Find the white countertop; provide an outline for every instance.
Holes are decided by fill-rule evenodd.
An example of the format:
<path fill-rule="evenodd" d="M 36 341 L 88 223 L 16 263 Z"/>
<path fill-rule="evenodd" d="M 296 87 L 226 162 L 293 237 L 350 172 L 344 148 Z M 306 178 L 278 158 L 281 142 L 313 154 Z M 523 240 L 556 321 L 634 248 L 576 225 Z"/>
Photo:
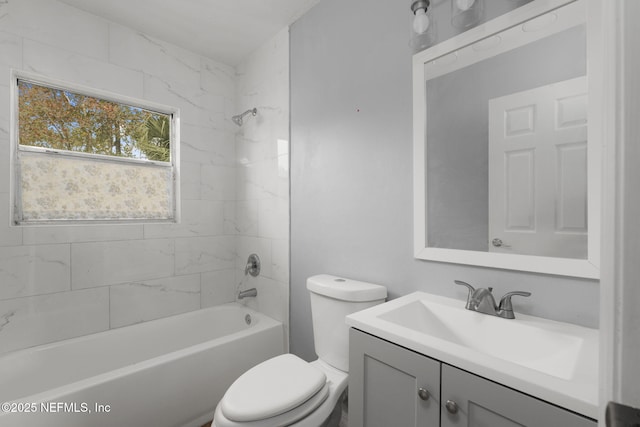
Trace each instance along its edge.
<path fill-rule="evenodd" d="M 433 358 L 546 401 L 597 420 L 598 406 L 598 330 L 516 313 L 516 319 L 506 319 L 465 310 L 465 301 L 448 298 L 421 292 L 416 292 L 347 316 L 346 321 L 348 325 Z"/>

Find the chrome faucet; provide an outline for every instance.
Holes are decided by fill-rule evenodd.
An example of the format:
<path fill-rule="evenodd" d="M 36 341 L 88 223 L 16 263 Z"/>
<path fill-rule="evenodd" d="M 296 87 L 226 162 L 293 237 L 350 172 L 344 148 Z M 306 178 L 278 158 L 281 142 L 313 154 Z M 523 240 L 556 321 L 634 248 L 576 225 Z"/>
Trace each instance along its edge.
<path fill-rule="evenodd" d="M 257 295 L 257 290 L 256 288 L 252 288 L 244 291 L 240 291 L 238 294 L 238 300 L 240 300 L 249 297 L 256 297 Z"/>
<path fill-rule="evenodd" d="M 531 292 L 515 291 L 506 293 L 500 300 L 498 306 L 492 293 L 493 287 L 476 289 L 468 283 L 454 279 L 455 284 L 464 286 L 469 289 L 467 300 L 465 308 L 469 310 L 504 318 L 509 319 L 515 319 L 511 299 L 512 296 L 522 296 L 527 297 L 531 295 Z"/>

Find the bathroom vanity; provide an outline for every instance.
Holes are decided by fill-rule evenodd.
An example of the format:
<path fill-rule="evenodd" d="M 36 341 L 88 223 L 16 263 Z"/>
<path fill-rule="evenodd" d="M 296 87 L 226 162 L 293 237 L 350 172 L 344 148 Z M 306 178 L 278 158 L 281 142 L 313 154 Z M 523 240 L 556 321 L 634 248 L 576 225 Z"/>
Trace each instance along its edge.
<path fill-rule="evenodd" d="M 483 425 L 501 427 L 526 425 L 530 426 L 596 427 L 596 421 L 429 357 L 352 328 L 350 335 L 351 356 L 350 360 L 349 413 L 350 426 L 382 427 L 391 425 L 412 426 L 464 426 Z"/>
<path fill-rule="evenodd" d="M 603 115 L 599 16 L 592 0 L 533 1 L 413 55 L 413 121 L 414 257 L 424 260 L 592 279 L 599 279 L 600 242 L 601 136 Z M 579 427 L 595 426 L 598 415 L 598 330 L 516 313 L 514 318 L 501 318 L 512 306 L 465 309 L 465 301 L 416 292 L 346 317 L 350 330 L 349 426 L 404 426 Z"/>
<path fill-rule="evenodd" d="M 464 302 L 420 292 L 416 292 L 373 308 L 348 316 L 347 322 L 350 326 L 349 426 L 460 426 L 485 425 L 494 427 L 529 426 L 595 427 L 597 410 L 597 330 L 516 314 L 516 319 L 509 320 L 465 310 Z"/>

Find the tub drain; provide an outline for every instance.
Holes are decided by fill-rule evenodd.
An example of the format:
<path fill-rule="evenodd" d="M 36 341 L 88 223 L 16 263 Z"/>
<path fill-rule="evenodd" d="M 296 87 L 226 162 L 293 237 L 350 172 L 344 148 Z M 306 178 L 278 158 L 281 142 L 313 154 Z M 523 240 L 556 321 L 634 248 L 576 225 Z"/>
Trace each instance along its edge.
<path fill-rule="evenodd" d="M 245 317 L 245 321 L 247 325 L 250 325 L 252 321 L 251 315 L 250 314 L 246 314 Z"/>

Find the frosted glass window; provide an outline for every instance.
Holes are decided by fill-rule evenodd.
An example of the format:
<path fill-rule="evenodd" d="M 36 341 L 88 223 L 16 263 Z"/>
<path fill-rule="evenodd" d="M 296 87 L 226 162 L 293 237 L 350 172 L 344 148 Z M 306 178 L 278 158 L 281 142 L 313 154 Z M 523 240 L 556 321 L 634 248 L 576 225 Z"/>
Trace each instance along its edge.
<path fill-rule="evenodd" d="M 146 106 L 144 102 L 137 104 L 129 99 L 122 101 L 110 94 L 85 93 L 72 88 L 16 77 L 17 120 L 14 156 L 14 220 L 16 224 L 41 223 L 52 223 L 68 221 L 176 221 L 177 155 L 176 111 L 156 111 Z"/>

